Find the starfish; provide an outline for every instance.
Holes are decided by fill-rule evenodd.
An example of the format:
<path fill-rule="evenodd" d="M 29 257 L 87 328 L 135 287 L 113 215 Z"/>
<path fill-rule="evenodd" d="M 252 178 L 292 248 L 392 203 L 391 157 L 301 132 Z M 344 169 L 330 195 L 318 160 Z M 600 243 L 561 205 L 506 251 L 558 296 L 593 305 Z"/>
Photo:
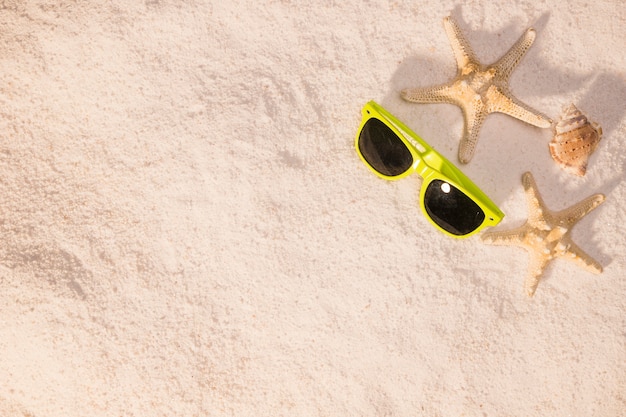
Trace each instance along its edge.
<path fill-rule="evenodd" d="M 477 59 L 472 49 L 456 23 L 451 17 L 446 17 L 443 23 L 454 52 L 458 68 L 456 77 L 448 83 L 433 87 L 406 89 L 401 92 L 402 97 L 408 101 L 422 103 L 451 103 L 461 107 L 464 117 L 464 130 L 459 149 L 458 157 L 461 163 L 468 163 L 472 158 L 474 153 L 479 131 L 487 115 L 494 112 L 501 112 L 540 128 L 549 128 L 553 122 L 548 117 L 526 105 L 513 96 L 508 86 L 510 75 L 532 44 L 536 36 L 535 29 L 529 28 L 511 48 L 496 62 L 487 66 L 481 64 Z"/>
<path fill-rule="evenodd" d="M 483 233 L 482 240 L 487 243 L 498 245 L 509 245 L 520 246 L 528 250 L 530 254 L 530 263 L 529 272 L 525 282 L 525 288 L 528 295 L 533 297 L 542 274 L 548 263 L 554 258 L 561 257 L 571 260 L 584 269 L 594 273 L 602 273 L 602 267 L 599 263 L 577 246 L 571 239 L 570 232 L 573 226 L 583 217 L 604 202 L 605 196 L 601 194 L 595 194 L 566 209 L 556 212 L 550 211 L 546 206 L 540 195 L 535 181 L 531 173 L 527 172 L 522 177 L 529 213 L 527 221 L 523 226 L 507 231 L 494 231 Z"/>

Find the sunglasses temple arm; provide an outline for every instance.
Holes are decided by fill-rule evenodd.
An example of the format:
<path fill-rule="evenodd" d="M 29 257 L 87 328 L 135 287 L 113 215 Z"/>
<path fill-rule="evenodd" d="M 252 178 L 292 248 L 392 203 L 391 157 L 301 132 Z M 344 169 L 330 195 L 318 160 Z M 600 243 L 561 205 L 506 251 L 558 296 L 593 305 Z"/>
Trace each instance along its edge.
<path fill-rule="evenodd" d="M 390 113 L 385 108 L 372 101 L 372 106 L 383 116 L 398 129 L 405 139 L 409 141 L 415 150 L 419 157 L 415 167 L 417 173 L 423 177 L 433 170 L 442 171 L 450 178 L 461 184 L 469 180 L 455 165 L 449 162 L 433 148 L 407 126 Z"/>
<path fill-rule="evenodd" d="M 420 155 L 421 157 L 425 157 L 433 148 L 414 132 L 407 126 L 384 108 L 374 101 L 367 103 L 374 108 L 377 112 L 383 116 L 399 130 L 400 130 L 404 137 L 409 140 L 409 141 Z"/>
<path fill-rule="evenodd" d="M 431 170 L 433 166 L 439 165 L 440 159 L 437 152 L 420 137 L 405 125 L 394 117 L 392 115 L 389 122 L 394 124 L 407 141 L 411 144 L 418 157 L 415 161 L 415 170 L 420 176 L 424 177 L 427 172 Z"/>

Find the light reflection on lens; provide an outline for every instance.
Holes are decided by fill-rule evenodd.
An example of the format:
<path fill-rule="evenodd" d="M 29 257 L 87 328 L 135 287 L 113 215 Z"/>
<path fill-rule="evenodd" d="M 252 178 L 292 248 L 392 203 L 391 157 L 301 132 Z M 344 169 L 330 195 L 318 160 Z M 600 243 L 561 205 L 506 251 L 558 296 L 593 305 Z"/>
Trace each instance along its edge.
<path fill-rule="evenodd" d="M 466 235 L 477 229 L 482 223 L 485 218 L 483 210 L 469 197 L 463 192 L 448 182 L 436 179 L 428 184 L 424 194 L 424 207 L 428 216 L 440 227 L 452 234 L 459 236 Z"/>

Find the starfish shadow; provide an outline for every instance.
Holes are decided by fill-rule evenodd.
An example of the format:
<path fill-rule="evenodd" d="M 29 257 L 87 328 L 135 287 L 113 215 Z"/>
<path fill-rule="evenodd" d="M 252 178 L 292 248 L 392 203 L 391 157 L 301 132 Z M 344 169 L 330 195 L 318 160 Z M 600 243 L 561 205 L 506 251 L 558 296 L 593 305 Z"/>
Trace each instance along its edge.
<path fill-rule="evenodd" d="M 584 226 L 578 229 L 573 229 L 572 234 L 573 238 L 579 241 L 584 242 L 585 250 L 591 257 L 598 260 L 605 269 L 612 264 L 614 257 L 610 254 L 605 252 L 600 248 L 607 245 L 602 245 L 602 237 L 600 234 L 598 223 L 598 217 L 604 216 L 600 208 L 600 212 L 593 212 L 588 215 L 589 218 L 584 220 L 590 226 L 586 228 Z"/>
<path fill-rule="evenodd" d="M 518 38 L 525 28 L 531 27 L 535 29 L 537 35 L 532 47 L 527 51 L 520 65 L 515 68 L 510 80 L 511 89 L 518 98 L 534 107 L 544 111 L 549 116 L 556 120 L 561 111 L 561 107 L 550 108 L 550 100 L 542 100 L 543 97 L 552 97 L 579 90 L 581 85 L 588 83 L 594 77 L 592 73 L 583 73 L 572 70 L 576 66 L 552 65 L 545 57 L 544 46 L 548 39 L 544 35 L 550 19 L 550 12 L 545 12 L 533 20 L 511 22 L 494 32 L 481 29 L 472 29 L 463 19 L 460 6 L 456 6 L 450 14 L 456 20 L 480 60 L 485 64 L 495 62 Z M 543 105 L 540 101 L 547 101 Z M 537 78 L 537 74 L 543 75 Z M 575 61 L 575 57 L 570 58 Z"/>
<path fill-rule="evenodd" d="M 383 100 L 382 104 L 398 110 L 394 113 L 406 122 L 413 123 L 417 133 L 421 136 L 432 146 L 439 150 L 443 150 L 446 157 L 456 164 L 456 153 L 458 146 L 458 141 L 463 129 L 463 120 L 461 111 L 458 106 L 446 103 L 436 104 L 423 104 L 415 105 L 402 100 L 399 92 L 403 89 L 419 83 L 424 85 L 444 82 L 446 76 L 441 69 L 448 66 L 451 73 L 455 72 L 453 62 L 447 63 L 424 56 L 412 56 L 403 60 L 394 74 L 391 82 L 392 90 Z"/>
<path fill-rule="evenodd" d="M 626 108 L 622 105 L 616 105 L 616 103 L 622 103 L 626 102 L 626 74 L 622 73 L 615 73 L 604 71 L 593 77 L 592 81 L 584 94 L 579 101 L 580 107 L 595 115 L 598 115 L 597 119 L 602 127 L 603 133 L 603 138 L 608 138 L 616 129 L 621 121 L 626 115 Z"/>
<path fill-rule="evenodd" d="M 497 204 L 505 200 L 517 187 L 519 175 L 523 172 L 553 165 L 547 147 L 552 135 L 551 129 L 543 129 L 528 125 L 503 114 L 492 113 L 487 118 L 480 132 L 480 140 L 473 163 L 461 167 L 470 177 L 482 186 L 492 180 L 491 186 L 485 186 L 485 190 Z M 530 25 L 523 22 L 511 23 L 496 32 L 469 29 L 463 21 L 459 6 L 452 11 L 451 16 L 457 21 L 481 62 L 488 63 L 496 61 L 517 38 L 526 26 L 533 26 L 538 34 L 535 47 L 530 49 L 511 77 L 511 89 L 515 95 L 532 106 L 543 110 L 550 109 L 545 113 L 556 119 L 562 108 L 549 108 L 547 97 L 575 92 L 592 79 L 593 75 L 577 73 L 564 66 L 555 67 L 542 57 L 541 50 L 542 39 L 541 35 L 548 23 L 550 13 L 544 13 Z M 453 162 L 457 163 L 456 153 L 463 130 L 464 122 L 462 113 L 458 107 L 452 104 L 437 103 L 433 105 L 405 103 L 400 98 L 400 91 L 412 87 L 423 87 L 442 84 L 451 79 L 457 70 L 453 53 L 448 41 L 442 36 L 440 45 L 431 46 L 447 50 L 449 58 L 433 58 L 427 55 L 415 55 L 407 58 L 402 62 L 391 80 L 392 91 L 384 100 L 384 104 L 392 108 L 395 113 L 433 146 Z M 495 178 L 493 172 L 507 173 Z M 616 125 L 619 120 L 614 118 L 612 125 Z M 599 80 L 606 83 L 608 89 L 610 84 L 605 80 Z"/>

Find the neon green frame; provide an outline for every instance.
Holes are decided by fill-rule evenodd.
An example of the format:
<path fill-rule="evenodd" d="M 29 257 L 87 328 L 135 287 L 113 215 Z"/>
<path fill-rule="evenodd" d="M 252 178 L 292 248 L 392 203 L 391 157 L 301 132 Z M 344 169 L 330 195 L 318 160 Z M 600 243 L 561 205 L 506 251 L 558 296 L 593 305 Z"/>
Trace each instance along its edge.
<path fill-rule="evenodd" d="M 423 179 L 419 200 L 421 209 L 429 222 L 446 235 L 458 238 L 466 238 L 478 232 L 486 227 L 496 226 L 504 217 L 504 213 L 464 174 L 452 163 L 440 154 L 404 124 L 376 102 L 370 101 L 362 109 L 362 121 L 356 135 L 355 147 L 360 158 L 370 170 L 380 177 L 387 180 L 397 180 L 417 172 Z M 445 181 L 454 186 L 471 198 L 485 213 L 485 218 L 482 224 L 473 231 L 465 235 L 455 235 L 443 229 L 433 221 L 427 213 L 424 204 L 424 195 L 429 183 L 436 179 Z M 375 170 L 366 160 L 359 149 L 359 137 L 366 122 L 372 118 L 376 118 L 389 127 L 406 145 L 413 157 L 413 165 L 403 173 L 393 177 L 384 175 Z"/>

